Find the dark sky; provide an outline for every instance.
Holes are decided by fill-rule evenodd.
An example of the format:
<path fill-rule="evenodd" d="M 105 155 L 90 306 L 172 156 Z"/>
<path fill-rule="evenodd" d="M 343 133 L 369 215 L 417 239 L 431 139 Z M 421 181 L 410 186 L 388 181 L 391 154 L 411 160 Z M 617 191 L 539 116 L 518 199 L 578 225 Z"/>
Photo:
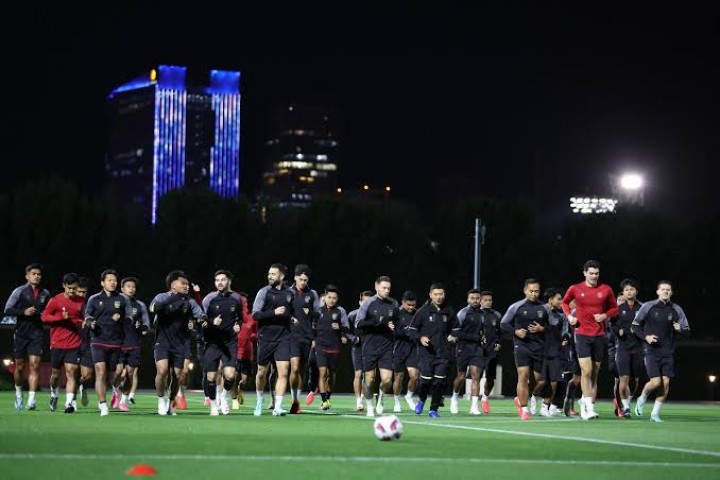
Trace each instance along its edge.
<path fill-rule="evenodd" d="M 41 172 L 64 174 L 92 194 L 101 182 L 105 132 L 104 100 L 113 88 L 159 64 L 186 65 L 191 76 L 213 68 L 242 70 L 242 165 L 246 190 L 257 185 L 269 110 L 284 102 L 325 104 L 339 110 L 343 123 L 341 184 L 346 187 L 392 184 L 397 197 L 420 200 L 464 192 L 536 199 L 549 210 L 566 208 L 566 199 L 575 193 L 604 194 L 609 188 L 608 174 L 635 168 L 647 176 L 647 204 L 677 212 L 720 204 L 716 181 L 706 172 L 720 156 L 718 21 L 714 11 L 697 7 L 672 8 L 650 4 L 633 9 L 604 3 L 595 9 L 489 9 L 436 2 L 427 10 L 416 6 L 404 11 L 365 6 L 351 11 L 337 3 L 329 10 L 312 10 L 306 2 L 289 9 L 277 3 L 264 8 L 229 7 L 209 0 L 187 10 L 175 2 L 81 9 L 20 7 L 15 31 L 2 31 L 4 92 L 2 157 L 19 164 L 20 174 L 1 176 L 4 189 Z"/>

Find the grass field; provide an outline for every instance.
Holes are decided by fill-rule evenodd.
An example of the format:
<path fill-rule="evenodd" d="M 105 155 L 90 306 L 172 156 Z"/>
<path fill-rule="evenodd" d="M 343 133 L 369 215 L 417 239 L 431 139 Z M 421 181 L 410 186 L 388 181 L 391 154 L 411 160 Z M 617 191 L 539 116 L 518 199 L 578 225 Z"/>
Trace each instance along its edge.
<path fill-rule="evenodd" d="M 646 417 L 621 420 L 614 418 L 609 402 L 597 405 L 601 418 L 590 422 L 562 417 L 549 419 L 537 417 L 526 423 L 519 419 L 511 399 L 493 399 L 491 414 L 473 418 L 467 414 L 453 415 L 441 409 L 442 418 L 434 419 L 405 412 L 399 414 L 406 430 L 401 441 L 381 442 L 374 438 L 371 419 L 354 411 L 354 399 L 338 395 L 329 414 L 321 414 L 318 400 L 301 415 L 273 417 L 267 411 L 259 418 L 253 416 L 254 396 L 247 396 L 248 403 L 227 417 L 209 417 L 198 393 L 188 397 L 188 409 L 171 418 L 157 416 L 155 398 L 150 392 L 141 394 L 132 413 L 113 412 L 101 419 L 96 408 L 82 408 L 73 415 L 49 412 L 46 392 L 38 396 L 38 411 L 17 413 L 13 407 L 14 393 L 0 393 L 0 478 L 6 480 L 32 478 L 105 479 L 126 477 L 128 469 L 142 463 L 155 467 L 158 477 L 204 479 L 211 478 L 324 479 L 345 480 L 390 477 L 394 480 L 429 478 L 462 479 L 466 478 L 597 479 L 720 479 L 720 404 L 668 404 L 663 410 L 664 423 L 651 423 Z M 467 411 L 468 401 L 461 401 L 461 411 Z"/>

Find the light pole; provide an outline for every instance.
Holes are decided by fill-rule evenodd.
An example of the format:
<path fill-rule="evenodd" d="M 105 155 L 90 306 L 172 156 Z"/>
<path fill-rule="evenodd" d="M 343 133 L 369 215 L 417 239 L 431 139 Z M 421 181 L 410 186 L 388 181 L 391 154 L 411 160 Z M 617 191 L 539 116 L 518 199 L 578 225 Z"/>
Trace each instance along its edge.
<path fill-rule="evenodd" d="M 481 245 L 484 244 L 486 229 L 485 225 L 482 225 L 481 217 L 476 217 L 475 222 L 475 248 L 474 271 L 474 288 L 479 288 L 480 277 L 481 255 Z"/>

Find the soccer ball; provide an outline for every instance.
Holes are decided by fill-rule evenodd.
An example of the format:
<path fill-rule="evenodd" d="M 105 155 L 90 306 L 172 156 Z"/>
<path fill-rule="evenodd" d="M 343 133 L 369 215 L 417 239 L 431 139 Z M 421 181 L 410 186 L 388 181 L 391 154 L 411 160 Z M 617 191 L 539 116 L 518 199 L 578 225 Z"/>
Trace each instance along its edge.
<path fill-rule="evenodd" d="M 398 417 L 394 415 L 385 415 L 377 418 L 374 423 L 374 433 L 377 438 L 382 441 L 388 441 L 400 439 L 403 433 L 404 428 Z"/>

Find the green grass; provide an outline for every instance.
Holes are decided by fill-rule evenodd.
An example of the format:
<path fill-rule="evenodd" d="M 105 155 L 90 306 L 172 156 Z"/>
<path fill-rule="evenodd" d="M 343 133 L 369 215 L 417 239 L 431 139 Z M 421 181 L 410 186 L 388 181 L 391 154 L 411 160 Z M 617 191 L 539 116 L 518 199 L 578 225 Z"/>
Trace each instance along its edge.
<path fill-rule="evenodd" d="M 262 417 L 254 418 L 249 404 L 225 417 L 210 418 L 199 394 L 188 397 L 189 408 L 174 417 L 156 416 L 156 398 L 150 393 L 141 394 L 132 413 L 113 412 L 101 419 L 96 408 L 85 408 L 72 415 L 47 410 L 47 393 L 38 395 L 38 412 L 15 412 L 12 392 L 0 393 L 0 478 L 5 480 L 27 478 L 122 478 L 133 465 L 148 464 L 156 468 L 160 478 L 218 478 L 317 479 L 347 480 L 389 477 L 395 480 L 426 478 L 461 479 L 465 478 L 600 479 L 720 479 L 720 406 L 716 404 L 669 404 L 661 411 L 665 422 L 657 425 L 645 417 L 628 420 L 615 419 L 609 402 L 597 405 L 602 418 L 590 422 L 562 417 L 550 419 L 535 417 L 529 422 L 520 421 L 511 400 L 492 400 L 493 413 L 474 418 L 464 414 L 452 416 L 441 408 L 442 419 L 434 419 L 405 412 L 399 415 L 406 431 L 401 441 L 381 442 L 373 437 L 371 420 L 354 411 L 354 399 L 344 396 L 333 398 L 332 414 L 320 414 L 319 400 L 302 415 L 273 418 L 267 410 Z M 467 411 L 468 401 L 461 401 L 461 411 Z M 248 403 L 254 405 L 254 395 L 248 395 Z"/>

